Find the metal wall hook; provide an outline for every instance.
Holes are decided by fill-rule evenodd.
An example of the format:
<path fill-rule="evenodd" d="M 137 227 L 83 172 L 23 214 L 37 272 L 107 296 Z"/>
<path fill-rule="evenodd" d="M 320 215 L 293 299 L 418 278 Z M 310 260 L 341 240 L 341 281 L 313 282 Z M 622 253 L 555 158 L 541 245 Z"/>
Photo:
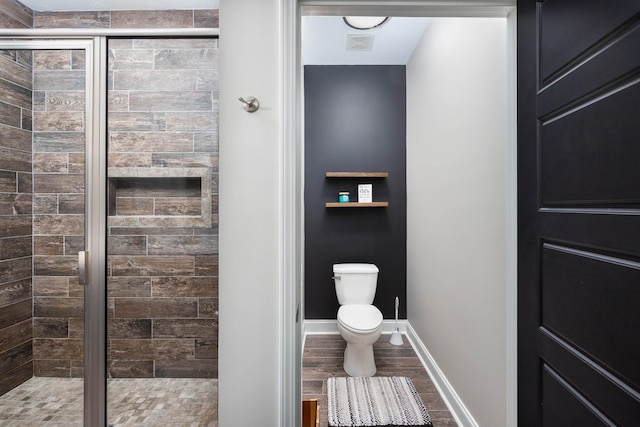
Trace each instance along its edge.
<path fill-rule="evenodd" d="M 260 105 L 259 106 L 259 101 L 254 97 L 250 96 L 245 100 L 244 98 L 240 97 L 238 98 L 239 100 L 243 105 L 244 110 L 250 113 L 252 113 L 258 110 Z"/>

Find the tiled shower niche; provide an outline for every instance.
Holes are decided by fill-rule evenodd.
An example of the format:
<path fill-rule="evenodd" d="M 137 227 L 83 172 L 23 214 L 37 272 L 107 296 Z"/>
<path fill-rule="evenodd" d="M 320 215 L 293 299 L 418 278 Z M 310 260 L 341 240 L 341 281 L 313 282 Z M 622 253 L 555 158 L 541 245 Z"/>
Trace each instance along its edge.
<path fill-rule="evenodd" d="M 108 176 L 108 213 L 111 225 L 149 227 L 207 227 L 211 226 L 211 191 L 212 181 L 211 168 L 110 168 Z"/>

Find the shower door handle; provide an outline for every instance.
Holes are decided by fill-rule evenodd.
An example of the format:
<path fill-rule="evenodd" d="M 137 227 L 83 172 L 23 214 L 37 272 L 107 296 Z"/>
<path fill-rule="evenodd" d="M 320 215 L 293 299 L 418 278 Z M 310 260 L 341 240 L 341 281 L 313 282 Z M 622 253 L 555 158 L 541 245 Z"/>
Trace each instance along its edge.
<path fill-rule="evenodd" d="M 87 270 L 89 251 L 79 251 L 78 255 L 79 261 L 78 273 L 79 279 L 79 284 L 82 286 L 87 286 L 88 282 L 88 268 Z"/>

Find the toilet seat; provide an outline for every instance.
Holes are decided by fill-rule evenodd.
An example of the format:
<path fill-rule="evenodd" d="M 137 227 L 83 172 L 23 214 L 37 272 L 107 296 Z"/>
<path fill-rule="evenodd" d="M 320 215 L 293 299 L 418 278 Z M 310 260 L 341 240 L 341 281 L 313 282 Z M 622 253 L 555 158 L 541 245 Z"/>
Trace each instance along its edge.
<path fill-rule="evenodd" d="M 375 331 L 381 327 L 383 319 L 382 313 L 374 305 L 344 305 L 339 308 L 337 316 L 337 321 L 345 328 L 355 333 L 362 334 L 370 333 Z"/>

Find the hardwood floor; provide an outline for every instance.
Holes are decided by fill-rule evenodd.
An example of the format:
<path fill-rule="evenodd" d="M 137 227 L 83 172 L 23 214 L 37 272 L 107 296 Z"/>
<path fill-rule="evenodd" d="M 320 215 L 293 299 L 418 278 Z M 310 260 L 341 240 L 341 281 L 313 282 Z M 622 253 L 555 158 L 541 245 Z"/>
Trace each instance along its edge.
<path fill-rule="evenodd" d="M 384 334 L 374 345 L 374 352 L 377 368 L 376 376 L 405 376 L 411 379 L 426 407 L 432 419 L 434 427 L 451 426 L 456 426 L 456 423 L 413 349 L 405 337 L 403 346 L 393 346 L 388 342 L 390 335 Z M 332 376 L 338 377 L 347 376 L 342 367 L 344 351 L 346 344 L 339 334 L 331 335 L 307 335 L 305 343 L 303 358 L 303 399 L 318 399 L 320 406 L 320 427 L 328 427 L 327 408 L 326 379 Z"/>

